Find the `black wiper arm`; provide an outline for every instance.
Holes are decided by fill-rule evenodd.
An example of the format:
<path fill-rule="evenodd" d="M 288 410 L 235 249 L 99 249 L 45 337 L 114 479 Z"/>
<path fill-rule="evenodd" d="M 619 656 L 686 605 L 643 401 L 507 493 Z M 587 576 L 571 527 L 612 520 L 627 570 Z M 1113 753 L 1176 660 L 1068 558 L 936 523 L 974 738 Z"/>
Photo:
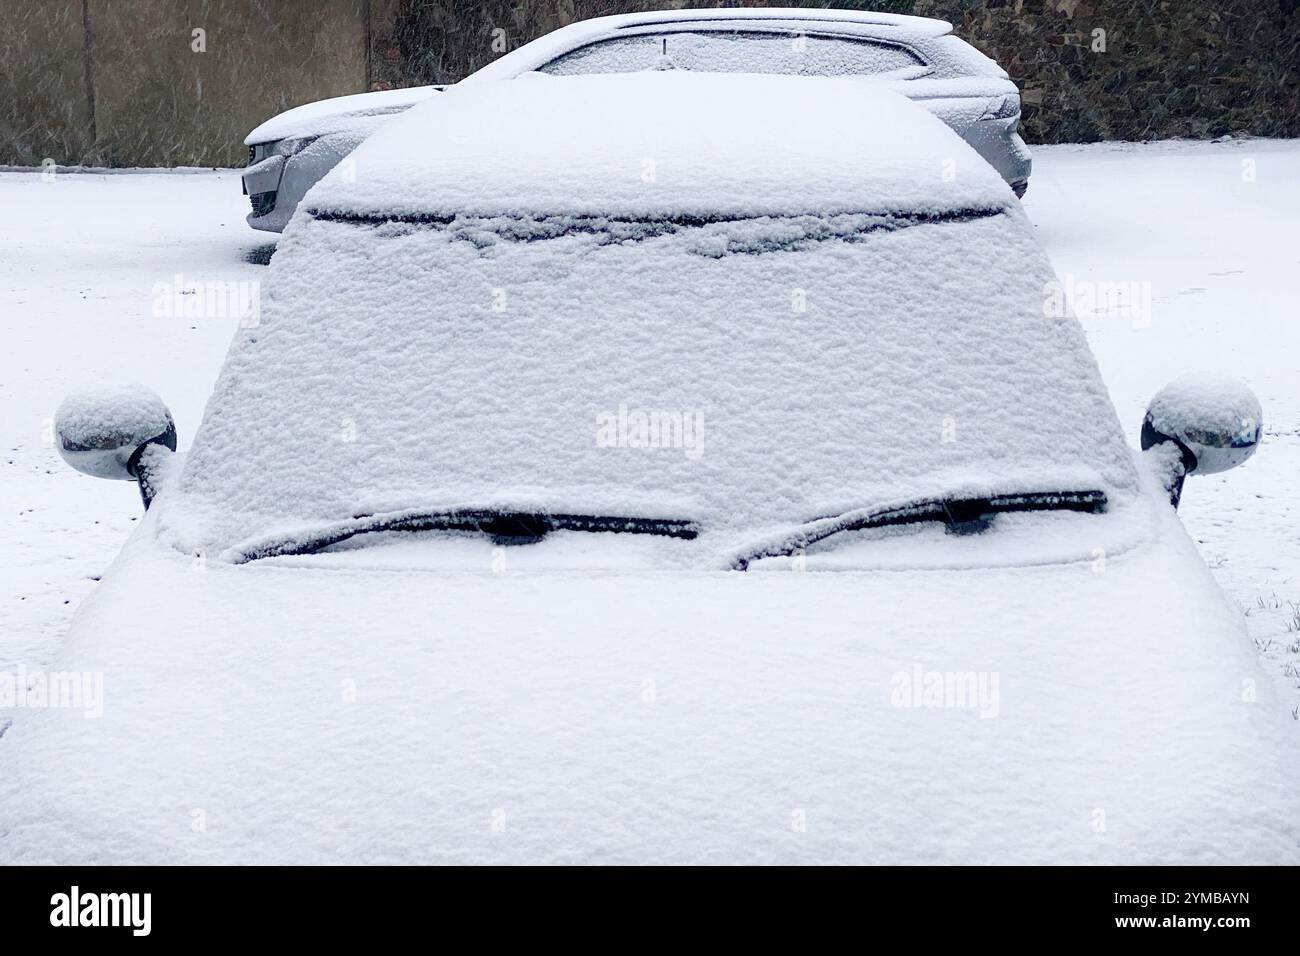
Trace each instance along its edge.
<path fill-rule="evenodd" d="M 1070 511 L 1096 513 L 1106 510 L 1107 498 L 1102 491 L 1092 490 L 1075 492 L 1052 492 L 1013 494 L 981 497 L 919 499 L 882 508 L 854 510 L 800 525 L 778 539 L 743 551 L 731 559 L 730 567 L 736 570 L 746 570 L 751 562 L 760 558 L 792 555 L 830 536 L 844 532 L 931 521 L 943 521 L 955 533 L 983 530 L 992 515 L 1008 512 L 1039 511 Z"/>
<path fill-rule="evenodd" d="M 461 530 L 488 534 L 495 542 L 526 543 L 539 540 L 551 531 L 564 530 L 658 535 L 692 540 L 700 531 L 693 521 L 684 519 L 602 516 L 485 509 L 430 510 L 358 515 L 308 533 L 261 540 L 232 548 L 222 556 L 237 565 L 264 558 L 315 553 L 360 534 L 393 531 Z"/>

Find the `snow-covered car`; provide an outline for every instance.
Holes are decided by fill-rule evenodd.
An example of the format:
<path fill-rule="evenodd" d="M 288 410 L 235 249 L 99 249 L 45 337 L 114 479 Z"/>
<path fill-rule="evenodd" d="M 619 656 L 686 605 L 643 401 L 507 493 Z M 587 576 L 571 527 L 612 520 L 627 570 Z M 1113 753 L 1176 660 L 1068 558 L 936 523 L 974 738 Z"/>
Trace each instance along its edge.
<path fill-rule="evenodd" d="M 76 619 L 52 669 L 103 677 L 100 716 L 50 708 L 23 711 L 0 741 L 0 856 L 9 862 L 736 862 L 1009 863 L 1296 862 L 1300 817 L 1283 716 L 1236 611 L 1217 588 L 1170 504 L 1185 475 L 1242 463 L 1259 441 L 1259 406 L 1245 389 L 1181 382 L 1151 403 L 1141 452 L 1130 450 L 1077 320 L 1043 308 L 1054 274 L 1010 188 L 943 123 L 897 94 L 847 80 L 666 72 L 604 77 L 544 77 L 455 87 L 384 126 L 354 153 L 357 176 L 330 173 L 309 196 L 269 266 L 258 326 L 239 330 L 184 461 L 166 407 L 144 387 L 71 398 L 55 417 L 59 449 L 82 472 L 140 481 L 147 514 Z"/>
<path fill-rule="evenodd" d="M 1019 132 L 1020 92 L 1001 67 L 952 33 L 952 24 L 936 19 L 862 11 L 826 9 L 711 9 L 644 12 L 596 18 L 570 24 L 506 54 L 461 82 L 514 78 L 531 70 L 560 75 L 672 70 L 823 76 L 857 76 L 882 82 L 924 106 L 955 130 L 1023 196 L 1033 163 Z M 393 115 L 424 100 L 444 87 L 422 87 L 341 97 L 292 109 L 259 126 L 244 140 L 250 154 L 242 185 L 253 206 L 247 221 L 255 228 L 280 232 L 307 190 L 367 135 Z"/>

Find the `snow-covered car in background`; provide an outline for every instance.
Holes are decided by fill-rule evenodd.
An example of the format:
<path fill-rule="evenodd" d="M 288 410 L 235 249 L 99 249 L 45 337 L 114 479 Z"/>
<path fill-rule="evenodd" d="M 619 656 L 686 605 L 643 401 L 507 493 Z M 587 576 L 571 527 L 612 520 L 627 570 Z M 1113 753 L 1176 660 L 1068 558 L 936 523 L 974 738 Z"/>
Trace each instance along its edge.
<path fill-rule="evenodd" d="M 254 129 L 245 140 L 249 159 L 241 177 L 243 193 L 249 196 L 252 209 L 246 220 L 253 228 L 280 233 L 308 190 L 353 151 L 368 135 L 392 117 L 443 89 L 440 85 L 384 91 L 338 97 L 299 106 L 271 118 Z"/>
<path fill-rule="evenodd" d="M 1258 442 L 1259 407 L 1247 391 L 1180 385 L 1153 402 L 1143 453 L 1129 449 L 1078 322 L 1043 310 L 1053 273 L 1010 189 L 945 125 L 897 94 L 850 80 L 663 73 L 545 78 L 455 87 L 388 124 L 353 153 L 357 176 L 328 175 L 287 229 L 266 279 L 260 325 L 239 331 L 184 462 L 166 408 L 145 389 L 70 400 L 55 418 L 60 450 L 83 472 L 138 480 L 152 507 L 75 622 L 53 669 L 103 675 L 102 715 L 24 710 L 0 742 L 0 856 L 11 862 L 1296 862 L 1300 814 L 1281 716 L 1238 615 L 1218 590 L 1169 502 L 1185 473 L 1239 464 Z"/>
<path fill-rule="evenodd" d="M 1019 132 L 1020 92 L 1001 67 L 952 33 L 952 24 L 935 19 L 851 10 L 773 9 L 667 10 L 596 18 L 570 24 L 523 46 L 474 73 L 462 83 L 512 78 L 532 70 L 559 75 L 620 73 L 653 70 L 865 77 L 884 83 L 927 108 L 963 137 L 1021 196 L 1026 190 L 1033 162 Z M 247 221 L 255 228 L 280 232 L 305 193 L 335 163 L 393 113 L 424 100 L 443 87 L 424 87 L 343 97 L 290 110 L 256 128 L 245 140 L 251 154 L 243 185 L 254 208 Z M 361 123 L 350 119 L 365 110 Z"/>

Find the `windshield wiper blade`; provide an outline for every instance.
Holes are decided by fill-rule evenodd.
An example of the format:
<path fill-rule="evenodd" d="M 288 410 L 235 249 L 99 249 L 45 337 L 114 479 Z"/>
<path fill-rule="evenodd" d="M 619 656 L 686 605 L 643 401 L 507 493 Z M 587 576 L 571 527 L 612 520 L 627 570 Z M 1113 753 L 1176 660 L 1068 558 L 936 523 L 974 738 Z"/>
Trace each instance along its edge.
<path fill-rule="evenodd" d="M 689 519 L 566 514 L 492 509 L 417 510 L 377 514 L 362 514 L 304 534 L 265 539 L 230 549 L 221 556 L 232 563 L 240 564 L 264 558 L 314 553 L 361 534 L 392 531 L 416 532 L 437 530 L 468 531 L 486 534 L 495 541 L 514 544 L 535 542 L 552 531 L 563 530 L 658 535 L 690 540 L 698 537 L 699 527 Z"/>
<path fill-rule="evenodd" d="M 796 527 L 778 539 L 743 551 L 731 560 L 730 567 L 735 570 L 746 570 L 752 561 L 768 557 L 790 556 L 826 538 L 839 533 L 930 521 L 943 521 L 955 534 L 983 530 L 991 517 L 999 513 L 1033 511 L 1068 511 L 1098 513 L 1106 510 L 1107 498 L 1101 490 L 1024 493 L 979 497 L 925 498 L 878 508 L 857 509 L 834 516 L 818 519 Z"/>

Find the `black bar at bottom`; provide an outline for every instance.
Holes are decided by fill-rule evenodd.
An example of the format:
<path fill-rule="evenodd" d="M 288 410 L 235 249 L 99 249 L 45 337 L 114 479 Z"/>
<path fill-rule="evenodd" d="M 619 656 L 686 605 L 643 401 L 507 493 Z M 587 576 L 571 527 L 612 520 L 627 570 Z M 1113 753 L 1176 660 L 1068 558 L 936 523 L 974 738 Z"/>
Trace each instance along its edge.
<path fill-rule="evenodd" d="M 903 934 L 926 948 L 937 942 L 1078 940 L 1095 938 L 1184 941 L 1196 936 L 1220 943 L 1294 939 L 1297 880 L 1293 869 L 1243 868 L 1053 868 L 771 869 L 583 870 L 364 868 L 5 868 L 0 871 L 0 920 L 8 952 L 20 953 L 23 940 L 52 941 L 75 934 L 79 941 L 154 939 L 170 942 L 317 941 L 335 947 L 352 939 L 368 943 L 399 933 L 472 933 L 481 943 L 517 935 L 535 945 L 587 937 L 666 945 L 694 937 L 694 926 L 729 935 L 734 943 L 754 935 L 770 943 L 777 934 L 810 944 L 832 932 L 865 942 Z M 609 927 L 625 927 L 611 938 Z"/>

